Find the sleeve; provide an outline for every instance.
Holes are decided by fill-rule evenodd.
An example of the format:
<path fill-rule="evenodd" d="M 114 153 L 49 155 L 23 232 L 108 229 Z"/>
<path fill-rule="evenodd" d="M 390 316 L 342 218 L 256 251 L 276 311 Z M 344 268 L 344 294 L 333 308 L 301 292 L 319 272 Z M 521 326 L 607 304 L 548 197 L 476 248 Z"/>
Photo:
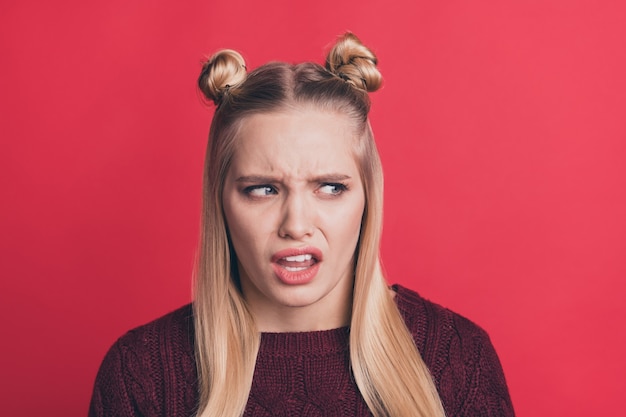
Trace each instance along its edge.
<path fill-rule="evenodd" d="M 106 355 L 101 365 L 97 375 L 91 400 L 88 415 L 90 417 L 139 417 L 144 416 L 138 410 L 132 395 L 128 388 L 129 365 L 124 362 L 124 356 L 120 340 L 118 340 L 110 349 Z"/>
<path fill-rule="evenodd" d="M 487 333 L 480 329 L 478 336 L 474 339 L 476 356 L 472 361 L 473 367 L 470 371 L 470 388 L 467 392 L 468 394 L 463 404 L 460 415 L 468 417 L 515 417 L 514 412 L 501 364 L 495 350 Z"/>

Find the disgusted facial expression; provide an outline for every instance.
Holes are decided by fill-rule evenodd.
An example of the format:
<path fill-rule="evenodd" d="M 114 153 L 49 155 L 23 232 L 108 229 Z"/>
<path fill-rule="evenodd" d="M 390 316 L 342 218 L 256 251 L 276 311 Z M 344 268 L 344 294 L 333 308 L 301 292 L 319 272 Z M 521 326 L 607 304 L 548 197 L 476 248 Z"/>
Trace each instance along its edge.
<path fill-rule="evenodd" d="M 236 253 L 242 291 L 259 329 L 263 331 L 295 331 L 318 330 L 342 326 L 348 323 L 351 305 L 355 250 L 358 242 L 365 201 L 363 187 L 353 150 L 356 138 L 354 123 L 347 116 L 307 107 L 276 112 L 252 115 L 243 120 L 237 139 L 236 147 L 223 189 L 223 207 L 232 244 Z"/>

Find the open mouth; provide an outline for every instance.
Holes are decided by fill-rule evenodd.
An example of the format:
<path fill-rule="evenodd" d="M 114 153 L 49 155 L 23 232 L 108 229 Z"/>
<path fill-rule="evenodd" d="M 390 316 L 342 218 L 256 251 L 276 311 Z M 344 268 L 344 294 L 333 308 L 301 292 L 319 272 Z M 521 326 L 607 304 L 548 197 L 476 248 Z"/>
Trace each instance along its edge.
<path fill-rule="evenodd" d="M 311 254 L 300 254 L 302 255 L 289 256 L 282 258 L 278 259 L 276 263 L 281 266 L 288 271 L 295 272 L 302 271 L 314 265 L 318 262 L 316 258 Z"/>
<path fill-rule="evenodd" d="M 310 247 L 306 248 L 294 248 L 282 250 L 274 254 L 272 258 L 272 263 L 276 276 L 285 283 L 290 284 L 300 284 L 308 282 L 314 278 L 319 269 L 319 265 L 322 260 L 322 255 L 321 251 L 315 248 Z"/>

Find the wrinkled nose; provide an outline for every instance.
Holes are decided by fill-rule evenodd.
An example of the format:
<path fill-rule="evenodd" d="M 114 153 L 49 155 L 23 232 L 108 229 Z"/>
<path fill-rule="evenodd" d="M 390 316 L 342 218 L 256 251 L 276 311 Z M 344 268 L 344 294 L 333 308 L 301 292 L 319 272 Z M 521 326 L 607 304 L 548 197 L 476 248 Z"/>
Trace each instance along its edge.
<path fill-rule="evenodd" d="M 283 204 L 281 221 L 278 232 L 280 237 L 296 240 L 301 240 L 305 239 L 313 234 L 313 209 L 311 203 L 301 196 L 294 194 L 287 196 Z"/>

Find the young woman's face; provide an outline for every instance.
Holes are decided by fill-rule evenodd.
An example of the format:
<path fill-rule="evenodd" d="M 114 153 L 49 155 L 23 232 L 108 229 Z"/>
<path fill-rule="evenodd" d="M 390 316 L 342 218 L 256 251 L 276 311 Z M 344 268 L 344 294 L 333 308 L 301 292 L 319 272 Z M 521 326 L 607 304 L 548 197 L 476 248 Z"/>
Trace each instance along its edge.
<path fill-rule="evenodd" d="M 308 108 L 250 116 L 244 120 L 232 162 L 224 184 L 223 205 L 230 236 L 238 259 L 241 288 L 261 331 L 302 331 L 338 327 L 348 323 L 351 303 L 354 258 L 365 202 L 363 187 L 353 152 L 355 137 L 353 123 L 345 116 Z"/>

